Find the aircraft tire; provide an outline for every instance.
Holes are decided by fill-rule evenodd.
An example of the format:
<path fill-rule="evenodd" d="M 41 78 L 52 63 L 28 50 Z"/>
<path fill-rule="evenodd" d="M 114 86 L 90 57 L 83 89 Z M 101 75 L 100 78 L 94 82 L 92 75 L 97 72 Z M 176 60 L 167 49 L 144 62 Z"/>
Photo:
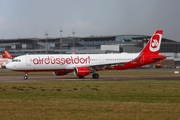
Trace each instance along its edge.
<path fill-rule="evenodd" d="M 99 74 L 98 73 L 94 73 L 93 75 L 92 73 L 92 78 L 97 79 L 99 78 Z"/>
<path fill-rule="evenodd" d="M 27 80 L 28 78 L 28 76 L 24 76 L 24 80 Z"/>

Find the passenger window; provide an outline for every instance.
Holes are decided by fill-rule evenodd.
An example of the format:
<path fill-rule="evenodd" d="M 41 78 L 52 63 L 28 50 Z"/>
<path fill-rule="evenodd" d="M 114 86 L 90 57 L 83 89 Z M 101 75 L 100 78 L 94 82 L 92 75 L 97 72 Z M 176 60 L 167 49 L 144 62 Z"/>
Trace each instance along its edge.
<path fill-rule="evenodd" d="M 21 62 L 21 60 L 17 59 L 15 59 L 11 62 Z"/>

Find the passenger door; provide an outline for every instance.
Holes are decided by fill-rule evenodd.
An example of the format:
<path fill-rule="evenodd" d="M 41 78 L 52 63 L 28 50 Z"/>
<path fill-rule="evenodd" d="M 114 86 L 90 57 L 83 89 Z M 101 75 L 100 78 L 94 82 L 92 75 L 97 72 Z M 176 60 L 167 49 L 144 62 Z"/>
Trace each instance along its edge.
<path fill-rule="evenodd" d="M 31 66 L 31 58 L 28 56 L 26 56 L 26 66 Z"/>

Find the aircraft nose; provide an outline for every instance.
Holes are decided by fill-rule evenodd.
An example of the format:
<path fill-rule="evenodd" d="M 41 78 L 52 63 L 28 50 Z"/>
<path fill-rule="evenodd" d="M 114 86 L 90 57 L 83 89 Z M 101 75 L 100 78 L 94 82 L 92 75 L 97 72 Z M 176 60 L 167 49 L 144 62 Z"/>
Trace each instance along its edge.
<path fill-rule="evenodd" d="M 9 64 L 6 64 L 6 68 L 11 70 L 13 67 L 11 63 L 7 63 Z"/>

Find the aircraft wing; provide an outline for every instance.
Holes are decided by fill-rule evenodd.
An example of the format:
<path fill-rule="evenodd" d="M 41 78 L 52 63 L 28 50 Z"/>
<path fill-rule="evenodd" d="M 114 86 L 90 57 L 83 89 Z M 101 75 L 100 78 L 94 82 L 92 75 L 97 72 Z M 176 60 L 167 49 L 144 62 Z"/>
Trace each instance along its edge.
<path fill-rule="evenodd" d="M 125 66 L 123 65 L 127 62 L 122 62 L 124 63 L 116 63 L 108 64 L 94 65 L 89 66 L 93 68 L 94 66 L 96 69 L 97 70 L 102 70 L 107 69 L 105 70 L 110 70 L 114 69 L 113 66 L 120 65 L 121 66 Z"/>

